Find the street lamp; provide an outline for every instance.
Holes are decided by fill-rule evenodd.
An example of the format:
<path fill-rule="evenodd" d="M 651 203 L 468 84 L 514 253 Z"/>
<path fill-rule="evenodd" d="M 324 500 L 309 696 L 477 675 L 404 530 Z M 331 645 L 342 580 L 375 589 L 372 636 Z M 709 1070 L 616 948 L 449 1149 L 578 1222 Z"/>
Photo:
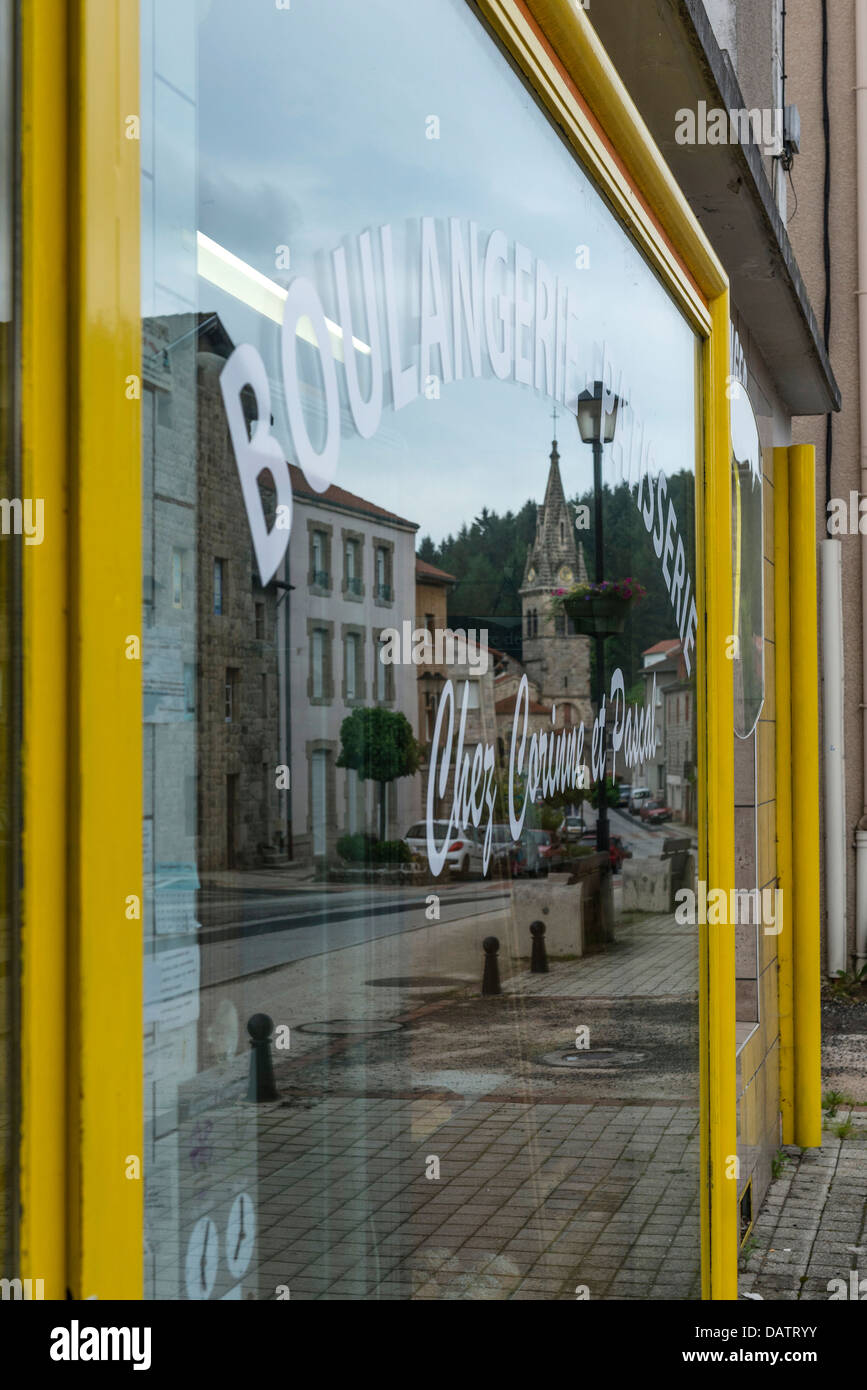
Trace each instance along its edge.
<path fill-rule="evenodd" d="M 595 565 L 595 581 L 600 584 L 604 578 L 602 491 L 601 465 L 603 445 L 614 440 L 620 398 L 614 393 L 605 391 L 602 381 L 594 381 L 592 390 L 585 389 L 577 399 L 576 417 L 582 442 L 592 445 L 593 452 Z M 606 779 L 607 775 L 607 733 L 602 727 L 602 776 L 599 788 L 597 814 L 597 851 L 608 853 L 610 845 Z M 594 636 L 600 712 L 605 697 L 604 634 L 598 633 Z"/>

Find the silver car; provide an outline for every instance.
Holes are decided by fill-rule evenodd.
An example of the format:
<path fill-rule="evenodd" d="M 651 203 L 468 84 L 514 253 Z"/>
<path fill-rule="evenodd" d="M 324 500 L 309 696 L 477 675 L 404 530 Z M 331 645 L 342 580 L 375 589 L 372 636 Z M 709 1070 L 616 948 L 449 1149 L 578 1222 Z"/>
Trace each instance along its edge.
<path fill-rule="evenodd" d="M 449 838 L 445 858 L 445 865 L 453 876 L 468 878 L 473 871 L 481 874 L 483 862 L 483 847 L 477 832 L 472 826 L 465 830 L 453 829 Z M 427 846 L 427 826 L 425 822 L 419 822 L 410 827 L 404 838 L 414 856 L 426 862 L 428 857 Z M 432 828 L 434 841 L 438 847 L 442 847 L 448 834 L 449 826 L 448 821 L 435 821 Z"/>

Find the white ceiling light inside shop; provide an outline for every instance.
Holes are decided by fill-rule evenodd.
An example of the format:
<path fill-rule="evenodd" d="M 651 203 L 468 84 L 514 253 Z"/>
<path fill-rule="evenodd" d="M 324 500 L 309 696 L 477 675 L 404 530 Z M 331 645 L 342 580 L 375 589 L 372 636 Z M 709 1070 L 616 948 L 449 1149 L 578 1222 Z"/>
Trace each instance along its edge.
<path fill-rule="evenodd" d="M 197 234 L 197 268 L 199 276 L 208 281 L 254 310 L 280 324 L 288 291 L 207 236 L 199 230 Z M 326 317 L 325 321 L 331 338 L 333 355 L 339 361 L 343 362 L 343 332 L 340 326 Z M 311 321 L 306 317 L 300 317 L 296 327 L 296 336 L 309 343 L 317 345 Z M 370 346 L 357 338 L 352 339 L 356 351 L 367 354 L 371 351 Z"/>

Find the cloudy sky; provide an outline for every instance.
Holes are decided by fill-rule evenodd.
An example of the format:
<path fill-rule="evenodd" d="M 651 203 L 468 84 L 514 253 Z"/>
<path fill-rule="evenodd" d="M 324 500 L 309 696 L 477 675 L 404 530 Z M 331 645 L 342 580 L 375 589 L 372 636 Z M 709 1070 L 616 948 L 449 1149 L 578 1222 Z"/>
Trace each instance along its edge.
<path fill-rule="evenodd" d="M 202 279 L 190 290 L 191 241 L 178 235 L 178 222 L 189 222 L 256 269 L 285 286 L 294 273 L 311 277 L 330 317 L 337 318 L 330 252 L 346 244 L 352 278 L 357 234 L 389 222 L 393 226 L 404 342 L 418 342 L 418 227 L 421 216 L 478 222 L 481 248 L 494 227 L 524 245 L 571 289 L 578 307 L 579 360 L 589 368 L 602 341 L 626 381 L 659 463 L 668 472 L 695 465 L 694 336 L 542 113 L 463 0 L 292 0 L 289 10 L 228 0 L 199 0 L 198 32 L 174 17 L 179 9 L 158 0 L 154 64 L 167 70 L 157 100 L 171 115 L 155 122 L 164 157 L 156 150 L 153 223 L 158 282 L 146 311 L 171 309 L 195 296 L 198 309 L 218 311 L 234 341 L 257 346 L 273 384 L 275 431 L 294 462 L 280 386 L 280 327 Z M 439 401 L 420 398 L 395 413 L 387 390 L 380 429 L 370 441 L 359 438 L 345 415 L 337 483 L 413 520 L 437 540 L 486 507 L 503 512 L 543 496 L 552 431 L 552 400 L 529 387 L 491 377 L 444 384 Z M 562 407 L 557 429 L 566 495 L 588 486 L 592 459 Z M 590 269 L 576 269 L 575 247 L 589 247 Z M 289 246 L 290 270 L 275 267 L 276 247 Z M 443 237 L 439 251 L 448 296 L 448 248 Z M 426 139 L 426 123 L 438 116 L 440 139 Z M 320 425 L 313 411 L 309 428 L 315 441 Z"/>

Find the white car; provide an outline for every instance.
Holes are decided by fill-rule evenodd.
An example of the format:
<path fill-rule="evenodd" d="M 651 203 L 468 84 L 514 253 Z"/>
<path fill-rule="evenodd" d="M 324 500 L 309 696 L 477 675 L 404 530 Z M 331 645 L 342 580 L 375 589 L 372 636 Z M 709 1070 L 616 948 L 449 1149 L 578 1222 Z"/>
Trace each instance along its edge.
<path fill-rule="evenodd" d="M 448 841 L 444 865 L 453 876 L 468 878 L 472 872 L 482 873 L 483 859 L 483 846 L 478 834 L 472 826 L 465 830 L 453 829 Z M 427 860 L 427 826 L 425 822 L 419 822 L 410 827 L 404 838 L 414 856 Z M 449 826 L 448 821 L 435 821 L 432 828 L 435 844 L 441 849 L 446 838 Z"/>
<path fill-rule="evenodd" d="M 636 814 L 640 812 L 642 805 L 654 796 L 649 787 L 636 787 L 632 789 L 629 804 L 630 811 Z"/>

